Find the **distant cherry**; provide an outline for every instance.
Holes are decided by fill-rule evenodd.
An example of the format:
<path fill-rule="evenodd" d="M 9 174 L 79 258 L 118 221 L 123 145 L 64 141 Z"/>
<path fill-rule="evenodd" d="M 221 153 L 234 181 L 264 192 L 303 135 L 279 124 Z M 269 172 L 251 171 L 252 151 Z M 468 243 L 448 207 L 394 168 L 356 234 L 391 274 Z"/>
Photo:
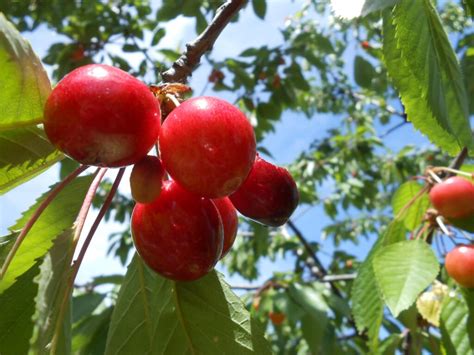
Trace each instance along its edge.
<path fill-rule="evenodd" d="M 446 255 L 445 264 L 446 269 L 449 275 L 459 284 L 464 287 L 469 288 L 474 288 L 474 245 L 458 245 Z"/>
<path fill-rule="evenodd" d="M 184 281 L 196 280 L 211 271 L 221 256 L 223 243 L 223 230 L 221 220 L 217 209 L 211 200 L 197 196 L 185 190 L 173 181 L 164 181 L 160 195 L 153 202 L 146 204 L 137 203 L 133 211 L 131 223 L 132 235 L 136 249 L 143 260 L 150 268 L 165 277 L 173 280 Z"/>
<path fill-rule="evenodd" d="M 222 221 L 224 234 L 223 250 L 220 258 L 224 257 L 228 252 L 232 246 L 235 240 L 237 234 L 238 224 L 238 218 L 236 210 L 232 203 L 228 197 L 218 199 L 214 199 L 213 201 L 219 212 Z"/>
<path fill-rule="evenodd" d="M 158 137 L 161 123 L 161 116 L 159 103 L 146 85 L 127 73 L 112 66 L 97 64 L 91 64 L 79 68 L 66 75 L 53 90 L 47 100 L 44 112 L 44 127 L 49 140 L 61 151 L 83 164 L 107 167 L 118 167 L 133 164 L 145 156 L 155 143 Z"/>
<path fill-rule="evenodd" d="M 447 218 L 459 218 L 469 216 L 474 214 L 474 185 L 469 181 L 463 178 L 456 176 L 449 178 L 446 180 L 433 186 L 429 194 L 430 200 L 434 207 L 438 210 L 439 214 Z"/>
<path fill-rule="evenodd" d="M 296 184 L 289 172 L 285 169 L 272 164 L 257 156 L 255 163 L 247 179 L 237 191 L 230 196 L 231 201 L 238 211 L 245 216 L 267 225 L 274 226 L 280 226 L 287 222 L 291 215 L 298 205 L 299 196 Z"/>
<path fill-rule="evenodd" d="M 165 168 L 171 176 L 175 180 L 186 189 L 199 195 L 211 198 L 218 198 L 226 196 L 233 192 L 241 185 L 248 175 L 255 159 L 256 149 L 256 142 L 252 127 L 243 113 L 233 105 L 221 99 L 210 97 L 196 97 L 184 102 L 169 114 L 162 127 L 159 140 L 162 161 Z"/>
<path fill-rule="evenodd" d="M 158 157 L 154 156 L 148 155 L 134 165 L 130 177 L 131 193 L 134 200 L 141 203 L 148 203 L 153 201 L 160 194 L 163 178 L 165 172 Z"/>
<path fill-rule="evenodd" d="M 280 312 L 269 312 L 269 317 L 273 325 L 277 326 L 281 325 L 284 321 L 286 317 L 285 314 L 284 314 Z"/>

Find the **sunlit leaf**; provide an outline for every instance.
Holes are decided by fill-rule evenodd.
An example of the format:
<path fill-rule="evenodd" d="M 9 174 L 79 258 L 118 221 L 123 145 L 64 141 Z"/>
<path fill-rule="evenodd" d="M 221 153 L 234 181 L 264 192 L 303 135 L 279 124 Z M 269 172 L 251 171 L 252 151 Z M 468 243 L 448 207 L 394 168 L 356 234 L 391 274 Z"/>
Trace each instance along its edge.
<path fill-rule="evenodd" d="M 406 309 L 412 305 L 420 293 L 433 282 L 439 271 L 439 263 L 430 246 L 425 242 L 421 240 L 408 240 L 386 246 L 380 250 L 374 258 L 373 263 L 375 276 L 381 292 L 387 305 L 395 317 L 402 311 Z"/>
<path fill-rule="evenodd" d="M 0 66 L 1 70 L 0 81 L 0 130 L 9 129 L 41 122 L 43 115 L 43 110 L 45 101 L 51 90 L 51 86 L 47 75 L 39 59 L 33 51 L 29 43 L 20 34 L 8 20 L 0 12 Z"/>

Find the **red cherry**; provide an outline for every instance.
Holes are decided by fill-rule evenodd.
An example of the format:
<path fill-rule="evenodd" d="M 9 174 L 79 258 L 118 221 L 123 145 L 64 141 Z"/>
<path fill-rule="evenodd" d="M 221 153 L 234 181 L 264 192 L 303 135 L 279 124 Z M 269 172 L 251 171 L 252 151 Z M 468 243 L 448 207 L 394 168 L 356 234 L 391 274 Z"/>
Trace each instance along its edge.
<path fill-rule="evenodd" d="M 361 45 L 364 49 L 369 49 L 371 47 L 368 41 L 363 41 L 362 40 Z"/>
<path fill-rule="evenodd" d="M 281 226 L 288 220 L 298 204 L 299 196 L 296 184 L 289 172 L 285 169 L 272 164 L 266 161 L 257 155 L 254 165 L 247 179 L 237 191 L 230 196 L 231 201 L 238 211 L 247 217 L 255 220 L 261 223 L 272 226 Z"/>
<path fill-rule="evenodd" d="M 232 246 L 235 240 L 237 234 L 238 224 L 238 219 L 236 210 L 232 203 L 228 197 L 222 198 L 213 200 L 213 201 L 219 212 L 220 216 L 222 220 L 224 235 L 223 250 L 220 258 L 224 257 L 228 252 Z"/>
<path fill-rule="evenodd" d="M 431 202 L 441 215 L 447 218 L 459 218 L 468 216 L 474 214 L 474 185 L 466 179 L 456 176 L 454 176 L 434 186 L 430 191 L 429 195 Z"/>
<path fill-rule="evenodd" d="M 474 245 L 458 245 L 446 255 L 445 266 L 449 275 L 459 284 L 464 287 L 469 288 L 474 288 Z"/>
<path fill-rule="evenodd" d="M 185 190 L 173 181 L 164 181 L 160 196 L 151 203 L 147 204 L 137 203 L 132 213 L 131 226 L 133 240 L 138 253 L 149 267 L 165 277 L 174 280 L 186 281 L 198 279 L 213 269 L 221 254 L 223 243 L 223 232 L 221 220 L 217 209 L 211 200 L 199 197 Z"/>
<path fill-rule="evenodd" d="M 285 314 L 278 312 L 269 312 L 269 317 L 272 323 L 277 326 L 281 325 L 284 321 L 286 317 Z"/>
<path fill-rule="evenodd" d="M 186 101 L 170 113 L 162 127 L 159 140 L 162 161 L 165 168 L 174 179 L 185 188 L 201 196 L 212 198 L 224 197 L 235 191 L 242 183 L 250 172 L 256 153 L 256 142 L 252 127 L 243 113 L 231 104 L 221 99 L 210 97 L 198 97 Z"/>
<path fill-rule="evenodd" d="M 148 203 L 153 201 L 161 192 L 162 181 L 165 173 L 161 163 L 158 157 L 148 155 L 137 163 L 133 167 L 130 177 L 131 193 L 134 200 L 140 203 Z"/>
<path fill-rule="evenodd" d="M 44 114 L 44 128 L 49 139 L 57 148 L 76 160 L 84 164 L 108 167 L 118 167 L 132 164 L 143 158 L 155 143 L 159 134 L 161 117 L 159 102 L 149 90 L 147 86 L 129 74 L 115 67 L 97 64 L 92 64 L 76 69 L 63 78 L 50 95 L 46 103 Z"/>

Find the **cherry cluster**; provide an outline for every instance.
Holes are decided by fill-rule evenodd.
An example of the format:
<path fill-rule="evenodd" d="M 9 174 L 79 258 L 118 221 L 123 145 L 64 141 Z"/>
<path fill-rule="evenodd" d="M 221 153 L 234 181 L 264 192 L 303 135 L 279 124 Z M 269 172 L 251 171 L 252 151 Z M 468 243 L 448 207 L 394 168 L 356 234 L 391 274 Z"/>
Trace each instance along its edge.
<path fill-rule="evenodd" d="M 474 184 L 468 180 L 458 176 L 453 176 L 433 186 L 429 195 L 432 205 L 437 209 L 438 213 L 449 221 L 460 221 L 474 218 Z M 474 288 L 474 245 L 468 245 L 462 244 L 457 246 L 446 255 L 445 264 L 446 269 L 449 275 L 462 286 L 468 288 Z"/>
<path fill-rule="evenodd" d="M 132 236 L 139 255 L 157 273 L 174 280 L 195 280 L 209 272 L 230 249 L 236 237 L 238 221 L 236 209 L 243 215 L 256 221 L 271 226 L 281 226 L 288 220 L 298 204 L 298 192 L 295 182 L 287 170 L 267 162 L 257 154 L 254 131 L 245 115 L 233 105 L 221 99 L 210 97 L 193 98 L 177 104 L 162 123 L 162 111 L 159 101 L 146 85 L 122 70 L 106 65 L 93 64 L 76 69 L 65 77 L 53 90 L 46 103 L 44 117 L 45 132 L 52 143 L 60 150 L 82 164 L 104 167 L 121 167 L 134 164 L 130 179 L 132 195 L 136 202 L 131 219 Z M 159 149 L 159 156 L 146 155 L 156 145 Z"/>

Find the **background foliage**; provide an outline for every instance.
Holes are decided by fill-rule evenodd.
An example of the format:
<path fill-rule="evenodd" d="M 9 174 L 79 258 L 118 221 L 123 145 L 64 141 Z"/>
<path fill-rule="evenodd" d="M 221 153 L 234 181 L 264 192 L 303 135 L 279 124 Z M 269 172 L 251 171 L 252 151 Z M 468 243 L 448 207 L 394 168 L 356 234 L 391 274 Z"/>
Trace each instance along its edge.
<path fill-rule="evenodd" d="M 77 178 L 46 211 L 35 226 L 0 283 L 0 354 L 44 353 L 125 354 L 138 348 L 153 353 L 306 353 L 325 354 L 394 353 L 397 349 L 406 353 L 470 354 L 474 348 L 474 292 L 458 288 L 446 275 L 442 266 L 447 248 L 471 235 L 454 230 L 455 239 L 427 227 L 424 217 L 429 204 L 423 180 L 410 177 L 423 175 L 428 166 L 446 166 L 463 147 L 473 148 L 469 118 L 473 112 L 474 43 L 472 1 L 366 0 L 356 19 L 342 19 L 334 15 L 328 1 L 300 1 L 301 9 L 286 18 L 278 45 L 245 48 L 237 57 L 217 58 L 208 52 L 197 71 L 208 70 L 205 94 L 226 96 L 247 113 L 254 126 L 261 154 L 272 155 L 262 142 L 284 118 L 303 113 L 318 130 L 318 120 L 329 117 L 334 123 L 322 134 L 316 135 L 289 166 L 301 193 L 301 206 L 295 216 L 316 209 L 321 219 L 302 231 L 296 220 L 281 228 L 268 228 L 242 219 L 237 240 L 230 254 L 222 262 L 227 275 L 258 283 L 239 292 L 247 311 L 219 273 L 212 273 L 196 283 L 182 284 L 167 281 L 150 272 L 133 253 L 128 223 L 133 203 L 128 195 L 120 191 L 105 218 L 124 223 L 124 232 L 110 235 L 110 252 L 125 265 L 132 260 L 126 275 L 102 275 L 75 289 L 71 299 L 62 286 L 72 260 L 74 221 L 93 175 Z M 1 194 L 32 178 L 59 161 L 62 178 L 77 166 L 52 148 L 37 125 L 41 120 L 42 105 L 50 89 L 49 81 L 30 45 L 16 32 L 33 33 L 42 28 L 58 35 L 42 60 L 56 82 L 73 69 L 87 63 L 106 62 L 117 66 L 150 83 L 161 82 L 160 73 L 171 65 L 184 49 L 159 46 L 170 28 L 165 25 L 180 16 L 194 18 L 196 34 L 208 26 L 221 1 L 163 1 L 158 5 L 139 0 L 63 2 L 57 0 L 38 2 L 0 0 L 0 34 L 0 112 L 0 190 Z M 265 20 L 272 1 L 252 0 L 235 20 L 238 25 L 244 15 Z M 0 259 L 2 263 L 34 206 L 0 240 Z M 112 185 L 107 180 L 101 186 L 93 205 L 100 207 Z M 285 265 L 285 271 L 270 274 L 260 269 L 262 260 L 271 261 L 265 265 Z M 268 313 L 285 313 L 283 325 L 272 325 Z M 433 143 L 426 145 L 412 130 L 418 130 Z M 361 253 L 355 246 L 361 243 L 372 248 Z M 64 312 L 60 308 L 64 298 L 68 306 Z M 269 344 L 261 337 L 264 328 Z"/>

